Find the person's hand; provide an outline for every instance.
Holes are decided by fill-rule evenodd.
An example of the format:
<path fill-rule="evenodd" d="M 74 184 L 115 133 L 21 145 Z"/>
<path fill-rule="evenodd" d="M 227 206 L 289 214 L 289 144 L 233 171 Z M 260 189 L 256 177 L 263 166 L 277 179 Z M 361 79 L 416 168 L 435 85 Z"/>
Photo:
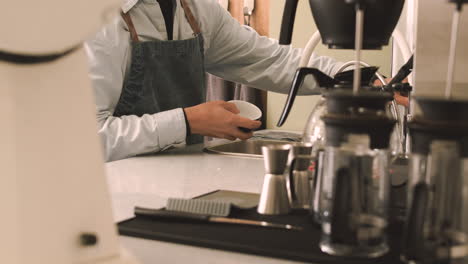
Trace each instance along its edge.
<path fill-rule="evenodd" d="M 395 91 L 394 94 L 394 99 L 397 103 L 398 104 L 407 107 L 409 106 L 409 101 L 408 97 L 401 95 L 399 92 Z M 377 79 L 378 80 L 374 81 L 374 86 L 383 86 L 382 82 L 381 81 Z M 389 83 L 392 79 L 393 78 L 387 78 L 385 83 Z M 408 80 L 406 79 L 402 82 L 408 82 Z"/>
<path fill-rule="evenodd" d="M 409 98 L 400 94 L 399 92 L 395 92 L 394 95 L 394 100 L 398 103 L 396 104 L 402 105 L 406 107 L 410 106 L 409 105 Z"/>
<path fill-rule="evenodd" d="M 184 110 L 192 133 L 206 136 L 229 139 L 230 140 L 234 140 L 237 138 L 245 140 L 253 136 L 253 132 L 244 132 L 239 129 L 239 127 L 250 129 L 255 129 L 261 126 L 261 121 L 256 121 L 245 118 L 238 115 L 239 111 L 235 105 L 235 104 L 222 101 L 213 101 L 186 108 Z"/>
<path fill-rule="evenodd" d="M 379 87 L 383 86 L 383 83 L 379 80 L 381 79 L 376 79 L 373 83 L 374 86 L 381 86 Z M 386 83 L 388 83 L 393 79 L 391 78 L 387 78 L 385 79 Z"/>

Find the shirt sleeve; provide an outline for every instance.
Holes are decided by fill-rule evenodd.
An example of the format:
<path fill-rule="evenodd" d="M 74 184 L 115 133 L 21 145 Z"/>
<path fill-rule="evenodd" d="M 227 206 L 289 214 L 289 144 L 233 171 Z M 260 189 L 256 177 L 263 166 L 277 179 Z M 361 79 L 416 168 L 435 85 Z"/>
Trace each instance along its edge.
<path fill-rule="evenodd" d="M 224 79 L 245 84 L 254 87 L 265 90 L 282 93 L 288 93 L 302 54 L 302 49 L 294 48 L 290 46 L 279 45 L 278 41 L 259 35 L 249 27 L 241 25 L 234 19 L 223 9 L 217 5 L 212 5 L 214 10 L 211 14 L 215 19 L 208 24 L 211 30 L 209 47 L 206 52 L 206 65 L 207 71 Z M 329 57 L 313 55 L 313 63 L 312 67 L 316 68 L 328 75 L 333 76 L 342 64 Z M 312 78 L 307 78 L 298 94 L 317 94 L 320 92 L 314 79 Z"/>
<path fill-rule="evenodd" d="M 90 76 L 95 94 L 98 128 L 98 133 L 102 142 L 106 161 L 116 160 L 141 154 L 160 151 L 174 145 L 186 142 L 186 128 L 183 111 L 181 108 L 150 115 L 146 114 L 140 117 L 133 115 L 114 117 L 113 113 L 119 100 L 124 81 L 130 47 L 128 34 L 116 34 L 123 29 L 123 23 L 119 18 L 115 23 L 106 27 L 93 39 L 85 42 L 85 49 L 88 56 L 90 71 Z"/>

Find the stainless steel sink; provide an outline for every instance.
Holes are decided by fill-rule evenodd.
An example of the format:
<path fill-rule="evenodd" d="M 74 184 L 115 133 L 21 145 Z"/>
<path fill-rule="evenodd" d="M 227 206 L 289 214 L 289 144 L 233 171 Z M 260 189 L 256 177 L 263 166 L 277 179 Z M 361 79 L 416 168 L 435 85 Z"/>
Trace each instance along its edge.
<path fill-rule="evenodd" d="M 278 145 L 291 143 L 291 141 L 266 140 L 261 139 L 250 139 L 245 141 L 223 142 L 225 143 L 219 142 L 221 143 L 216 144 L 216 142 L 212 143 L 213 145 L 205 147 L 203 151 L 210 153 L 228 155 L 248 157 L 258 158 L 262 158 L 262 154 L 261 147 L 268 145 Z"/>
<path fill-rule="evenodd" d="M 208 153 L 228 155 L 237 156 L 258 158 L 262 158 L 262 152 L 261 150 L 262 146 L 271 145 L 279 145 L 302 141 L 302 135 L 300 132 L 279 130 L 266 129 L 253 132 L 253 137 L 245 141 L 231 141 L 220 139 L 214 140 L 205 145 L 204 151 Z"/>

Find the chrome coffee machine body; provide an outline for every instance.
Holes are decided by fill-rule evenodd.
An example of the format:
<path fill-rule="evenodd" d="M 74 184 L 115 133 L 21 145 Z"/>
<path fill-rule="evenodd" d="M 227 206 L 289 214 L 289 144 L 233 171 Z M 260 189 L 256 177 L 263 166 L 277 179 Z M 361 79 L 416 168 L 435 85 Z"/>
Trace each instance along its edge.
<path fill-rule="evenodd" d="M 430 264 L 443 263 L 456 264 L 460 263 L 464 264 L 468 263 L 468 117 L 468 100 L 453 99 L 452 90 L 454 84 L 455 64 L 458 30 L 462 8 L 466 0 L 452 0 L 455 4 L 450 42 L 450 46 L 445 93 L 445 98 L 438 97 L 418 96 L 416 100 L 421 109 L 422 114 L 414 118 L 409 127 L 413 146 L 413 152 L 410 162 L 410 183 L 408 195 L 409 211 L 406 222 L 402 255 L 410 263 Z"/>
<path fill-rule="evenodd" d="M 411 262 L 427 264 L 438 263 L 468 263 L 468 176 L 467 172 L 468 160 L 468 101 L 451 100 L 430 98 L 417 98 L 417 102 L 422 107 L 423 116 L 417 116 L 410 125 L 410 131 L 413 144 L 413 151 L 410 162 L 410 183 L 408 195 L 409 207 L 409 212 L 406 224 L 403 248 L 403 257 Z"/>

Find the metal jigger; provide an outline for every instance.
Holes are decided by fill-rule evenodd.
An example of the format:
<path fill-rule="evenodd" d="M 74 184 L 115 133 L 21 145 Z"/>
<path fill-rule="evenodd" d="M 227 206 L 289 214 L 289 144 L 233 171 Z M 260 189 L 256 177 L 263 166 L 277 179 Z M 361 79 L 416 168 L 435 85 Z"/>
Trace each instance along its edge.
<path fill-rule="evenodd" d="M 270 145 L 262 147 L 262 151 L 264 159 L 265 171 L 266 171 L 263 186 L 257 211 L 258 213 L 263 214 L 272 215 L 285 214 L 289 213 L 290 209 L 286 182 L 286 178 L 284 174 L 286 167 L 291 146 L 289 145 Z"/>

